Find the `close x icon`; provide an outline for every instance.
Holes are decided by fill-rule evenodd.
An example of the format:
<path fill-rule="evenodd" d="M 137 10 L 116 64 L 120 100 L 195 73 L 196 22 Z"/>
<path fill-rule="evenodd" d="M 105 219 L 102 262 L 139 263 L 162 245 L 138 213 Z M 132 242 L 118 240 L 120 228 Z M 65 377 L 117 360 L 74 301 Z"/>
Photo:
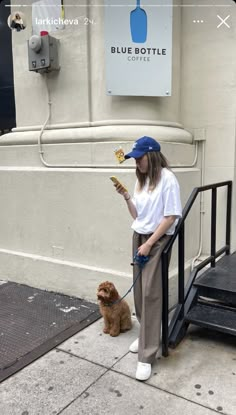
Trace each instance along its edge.
<path fill-rule="evenodd" d="M 230 17 L 230 15 L 229 15 L 224 18 L 223 18 L 219 15 L 217 15 L 217 17 L 220 21 L 221 22 L 217 25 L 217 29 L 223 26 L 227 26 L 225 27 L 230 28 L 230 26 L 228 20 Z"/>

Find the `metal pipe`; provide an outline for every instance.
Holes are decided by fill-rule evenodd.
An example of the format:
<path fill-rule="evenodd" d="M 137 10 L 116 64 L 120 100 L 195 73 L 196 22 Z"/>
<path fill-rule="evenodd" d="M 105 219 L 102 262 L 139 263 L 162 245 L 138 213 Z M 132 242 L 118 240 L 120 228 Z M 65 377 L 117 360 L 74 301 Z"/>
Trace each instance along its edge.
<path fill-rule="evenodd" d="M 168 254 L 163 254 L 162 257 L 162 282 L 163 288 L 162 286 L 163 297 L 163 301 L 162 322 L 162 355 L 166 357 L 168 356 L 168 316 L 169 312 L 168 307 L 168 295 L 169 291 L 168 270 Z"/>
<path fill-rule="evenodd" d="M 185 264 L 185 247 L 184 243 L 185 239 L 185 232 L 184 221 L 180 229 L 178 241 L 179 242 L 178 247 L 178 295 L 179 303 L 183 305 L 184 303 L 184 298 L 185 272 L 184 268 Z M 181 314 L 181 318 L 183 317 L 184 309 L 182 308 Z"/>
<path fill-rule="evenodd" d="M 231 182 L 228 186 L 227 193 L 227 203 L 226 222 L 226 244 L 229 248 L 227 249 L 226 254 L 229 255 L 230 253 L 230 244 L 231 224 L 231 214 L 232 196 L 232 184 Z"/>
<path fill-rule="evenodd" d="M 212 191 L 211 210 L 211 255 L 213 258 L 211 261 L 211 267 L 215 267 L 215 262 L 216 244 L 216 211 L 217 193 L 217 189 L 213 187 Z"/>

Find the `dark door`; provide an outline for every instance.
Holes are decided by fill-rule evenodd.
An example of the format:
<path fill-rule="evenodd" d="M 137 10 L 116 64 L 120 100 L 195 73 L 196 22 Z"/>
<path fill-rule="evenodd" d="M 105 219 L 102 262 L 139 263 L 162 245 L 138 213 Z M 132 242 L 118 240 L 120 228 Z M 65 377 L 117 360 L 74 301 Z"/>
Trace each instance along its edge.
<path fill-rule="evenodd" d="M 15 113 L 14 83 L 13 76 L 13 71 L 12 48 L 12 33 L 10 29 L 7 24 L 7 20 L 10 13 L 10 7 L 4 7 L 10 4 L 10 0 L 0 0 L 0 133 L 4 131 L 12 128 L 16 126 Z"/>

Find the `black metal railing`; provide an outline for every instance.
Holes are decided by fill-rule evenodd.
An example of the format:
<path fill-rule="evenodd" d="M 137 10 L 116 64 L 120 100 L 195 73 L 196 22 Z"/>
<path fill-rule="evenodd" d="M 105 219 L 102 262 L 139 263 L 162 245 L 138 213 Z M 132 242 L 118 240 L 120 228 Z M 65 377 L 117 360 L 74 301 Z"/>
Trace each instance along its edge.
<path fill-rule="evenodd" d="M 215 267 L 216 258 L 223 254 L 229 255 L 230 251 L 230 231 L 231 213 L 232 191 L 232 181 L 226 181 L 217 183 L 195 188 L 193 190 L 183 210 L 182 216 L 177 225 L 174 233 L 168 242 L 162 254 L 162 267 L 163 289 L 163 302 L 162 325 L 162 356 L 168 356 L 169 331 L 171 324 L 169 327 L 169 281 L 168 268 L 170 251 L 178 235 L 178 301 L 174 318 L 175 322 L 176 320 L 184 317 L 184 304 L 196 277 L 199 271 L 207 265 L 211 263 L 211 267 Z M 211 205 L 211 243 L 210 256 L 196 266 L 185 288 L 185 221 L 194 202 L 198 194 L 208 190 L 212 190 Z M 216 229 L 217 207 L 217 188 L 222 187 L 227 185 L 227 197 L 226 220 L 226 232 L 225 245 L 216 252 Z"/>

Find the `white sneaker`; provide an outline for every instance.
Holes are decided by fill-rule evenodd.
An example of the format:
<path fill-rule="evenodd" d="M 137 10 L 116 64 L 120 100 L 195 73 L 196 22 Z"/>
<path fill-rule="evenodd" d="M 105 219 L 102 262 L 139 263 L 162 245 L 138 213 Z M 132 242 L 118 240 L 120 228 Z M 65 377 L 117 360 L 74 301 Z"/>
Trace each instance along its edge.
<path fill-rule="evenodd" d="M 138 353 L 139 340 L 138 338 L 130 345 L 129 350 L 130 352 L 134 353 Z"/>
<path fill-rule="evenodd" d="M 149 379 L 151 375 L 151 364 L 147 363 L 138 362 L 136 374 L 136 378 L 137 380 L 144 381 Z"/>

